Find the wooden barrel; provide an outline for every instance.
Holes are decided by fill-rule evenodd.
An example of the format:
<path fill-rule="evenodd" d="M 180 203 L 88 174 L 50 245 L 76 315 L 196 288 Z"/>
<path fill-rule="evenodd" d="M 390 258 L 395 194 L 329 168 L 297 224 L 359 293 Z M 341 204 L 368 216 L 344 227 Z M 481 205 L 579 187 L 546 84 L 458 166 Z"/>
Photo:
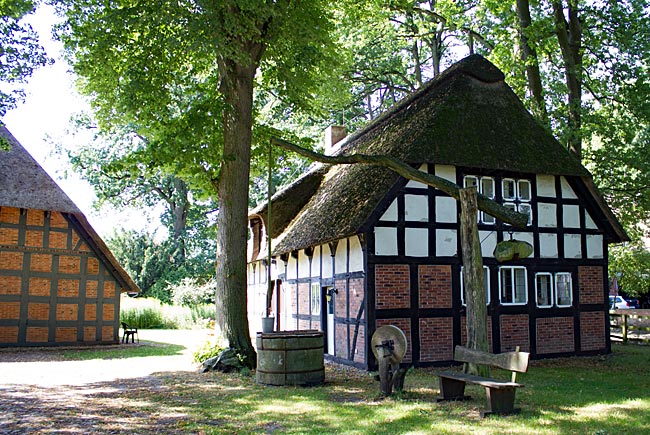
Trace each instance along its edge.
<path fill-rule="evenodd" d="M 317 385 L 324 382 L 324 336 L 323 332 L 312 330 L 304 331 L 287 331 L 267 333 L 257 333 L 256 339 L 257 357 L 256 383 L 266 385 Z"/>

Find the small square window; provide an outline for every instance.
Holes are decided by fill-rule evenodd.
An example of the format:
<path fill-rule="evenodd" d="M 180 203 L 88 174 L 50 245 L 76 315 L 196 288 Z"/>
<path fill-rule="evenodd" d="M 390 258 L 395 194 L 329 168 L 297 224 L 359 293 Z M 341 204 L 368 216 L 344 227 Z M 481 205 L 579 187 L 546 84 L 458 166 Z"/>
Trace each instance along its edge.
<path fill-rule="evenodd" d="M 479 185 L 478 182 L 478 177 L 472 176 L 465 176 L 464 179 L 464 186 L 465 188 L 472 187 L 477 187 L 477 189 Z"/>
<path fill-rule="evenodd" d="M 502 184 L 502 196 L 505 201 L 511 200 L 515 200 L 517 198 L 516 185 L 515 180 L 511 179 L 503 179 Z"/>
<path fill-rule="evenodd" d="M 493 199 L 494 197 L 494 179 L 493 179 L 489 177 L 482 177 L 481 180 L 481 186 L 480 193 L 487 197 L 488 198 Z"/>
<path fill-rule="evenodd" d="M 528 215 L 528 225 L 532 225 L 532 209 L 530 204 L 526 203 L 523 203 L 518 205 L 518 210 L 520 213 Z"/>
<path fill-rule="evenodd" d="M 526 180 L 518 180 L 518 199 L 521 201 L 525 201 L 527 202 L 531 200 L 531 185 L 530 181 Z"/>
<path fill-rule="evenodd" d="M 556 299 L 556 305 L 559 307 L 567 307 L 572 305 L 572 287 L 571 274 L 567 272 L 556 273 L 555 279 Z"/>
<path fill-rule="evenodd" d="M 513 266 L 509 267 L 501 267 L 499 275 L 500 299 L 500 302 L 505 305 L 522 305 L 527 303 L 527 284 L 526 271 L 525 267 L 517 266 Z"/>
<path fill-rule="evenodd" d="M 551 307 L 553 303 L 553 278 L 551 273 L 537 273 L 535 276 L 536 289 L 537 307 Z"/>
<path fill-rule="evenodd" d="M 319 283 L 312 283 L 311 286 L 311 314 L 316 316 L 320 316 L 321 305 L 320 307 L 321 295 L 321 287 Z"/>

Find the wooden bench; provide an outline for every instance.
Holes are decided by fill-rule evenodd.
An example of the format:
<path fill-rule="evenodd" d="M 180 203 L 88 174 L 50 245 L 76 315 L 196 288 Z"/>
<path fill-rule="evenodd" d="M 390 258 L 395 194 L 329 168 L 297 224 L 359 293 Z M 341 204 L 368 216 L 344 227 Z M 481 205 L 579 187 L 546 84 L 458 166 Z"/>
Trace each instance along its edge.
<path fill-rule="evenodd" d="M 514 407 L 516 389 L 524 386 L 516 382 L 516 374 L 526 372 L 528 367 L 529 353 L 517 351 L 498 354 L 492 354 L 467 348 L 460 346 L 456 346 L 454 354 L 454 361 L 496 367 L 511 371 L 511 381 L 506 381 L 492 378 L 477 376 L 459 372 L 444 372 L 438 373 L 440 384 L 440 396 L 438 401 L 462 400 L 469 400 L 470 396 L 465 396 L 464 392 L 466 383 L 476 384 L 485 387 L 487 398 L 487 409 L 481 412 L 482 417 L 493 414 L 505 415 L 517 413 L 521 410 Z"/>

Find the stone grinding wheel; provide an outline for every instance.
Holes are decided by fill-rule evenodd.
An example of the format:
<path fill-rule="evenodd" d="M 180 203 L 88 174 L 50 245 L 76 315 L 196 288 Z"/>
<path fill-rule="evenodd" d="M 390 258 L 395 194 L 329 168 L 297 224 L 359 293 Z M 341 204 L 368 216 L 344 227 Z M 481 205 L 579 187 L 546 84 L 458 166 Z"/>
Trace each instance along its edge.
<path fill-rule="evenodd" d="M 391 365 L 399 364 L 405 356 L 407 349 L 407 339 L 403 331 L 397 327 L 392 325 L 386 325 L 378 328 L 373 335 L 371 341 L 371 347 L 374 355 L 379 361 L 379 351 L 377 346 L 379 346 L 384 342 L 389 341 L 393 341 L 393 349 L 390 357 L 388 361 Z"/>

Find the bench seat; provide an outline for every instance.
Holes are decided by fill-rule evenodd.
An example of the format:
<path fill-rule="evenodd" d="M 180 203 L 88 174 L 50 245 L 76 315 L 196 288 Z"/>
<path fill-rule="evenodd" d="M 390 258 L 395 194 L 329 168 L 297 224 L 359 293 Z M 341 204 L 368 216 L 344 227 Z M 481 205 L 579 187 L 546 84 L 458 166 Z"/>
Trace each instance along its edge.
<path fill-rule="evenodd" d="M 442 372 L 436 374 L 440 377 L 462 381 L 487 387 L 496 389 L 517 388 L 523 387 L 525 385 L 514 382 L 498 380 L 498 379 L 487 378 L 474 375 L 457 372 Z"/>

